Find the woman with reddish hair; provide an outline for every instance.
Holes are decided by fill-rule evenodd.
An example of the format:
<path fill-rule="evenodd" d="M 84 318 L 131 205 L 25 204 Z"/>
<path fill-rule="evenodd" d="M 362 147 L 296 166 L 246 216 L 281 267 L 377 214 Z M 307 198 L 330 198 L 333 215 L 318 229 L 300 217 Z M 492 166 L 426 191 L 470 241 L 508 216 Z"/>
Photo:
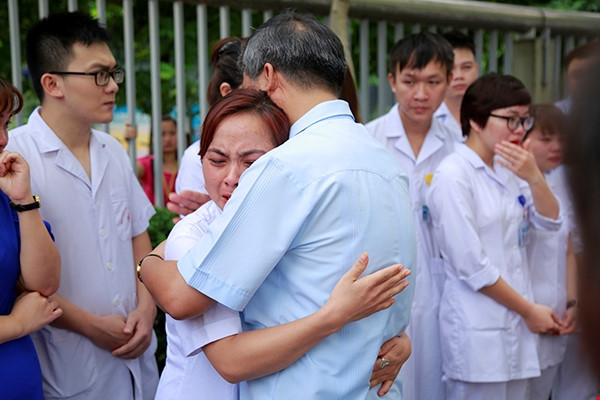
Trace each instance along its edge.
<path fill-rule="evenodd" d="M 166 329 L 168 338 L 167 359 L 157 392 L 157 399 L 176 398 L 180 399 L 205 398 L 225 400 L 238 399 L 238 388 L 235 383 L 270 374 L 288 366 L 330 334 L 339 330 L 346 324 L 391 306 L 390 293 L 398 293 L 408 284 L 403 278 L 409 274 L 409 270 L 400 270 L 397 265 L 359 279 L 368 261 L 364 254 L 351 270 L 342 277 L 327 303 L 318 311 L 302 319 L 274 327 L 242 333 L 241 320 L 238 312 L 216 303 L 200 316 L 180 322 L 167 315 Z M 241 175 L 257 158 L 288 140 L 289 122 L 285 113 L 270 100 L 266 93 L 249 89 L 238 89 L 218 101 L 208 113 L 204 122 L 200 150 L 206 188 L 211 200 L 176 224 L 169 236 L 165 249 L 165 259 L 175 260 L 181 257 L 205 234 L 208 227 L 220 214 L 236 188 Z M 149 287 L 157 303 L 161 305 L 161 288 Z"/>

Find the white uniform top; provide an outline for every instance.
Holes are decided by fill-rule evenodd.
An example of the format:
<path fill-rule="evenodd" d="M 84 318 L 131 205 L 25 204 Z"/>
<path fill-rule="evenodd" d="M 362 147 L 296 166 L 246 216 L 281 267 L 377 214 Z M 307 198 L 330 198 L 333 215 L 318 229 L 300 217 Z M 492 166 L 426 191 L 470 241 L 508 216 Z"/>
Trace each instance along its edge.
<path fill-rule="evenodd" d="M 460 122 L 456 120 L 450 111 L 445 102 L 442 102 L 434 114 L 434 119 L 440 120 L 444 125 L 451 133 L 454 137 L 457 142 L 463 142 L 467 139 L 463 134 Z"/>
<path fill-rule="evenodd" d="M 572 207 L 567 191 L 563 168 L 559 167 L 545 174 L 546 180 L 550 188 L 557 198 L 565 215 L 565 222 L 558 231 L 546 231 L 532 230 L 531 243 L 527 246 L 527 251 L 535 302 L 548 306 L 554 309 L 557 314 L 561 319 L 565 311 L 567 299 L 566 286 L 566 257 L 569 231 L 571 226 L 568 220 L 569 211 Z M 564 357 L 568 337 L 564 335 L 555 337 L 547 335 L 540 335 L 539 344 L 539 354 L 540 366 L 541 370 L 560 364 Z"/>
<path fill-rule="evenodd" d="M 441 161 L 453 151 L 456 141 L 440 120 L 434 118 L 417 157 L 416 158 L 403 126 L 398 109 L 397 103 L 388 113 L 367 124 L 366 127 L 373 136 L 392 152 L 409 177 L 409 186 L 417 240 L 417 264 L 415 282 L 415 292 L 412 305 L 411 318 L 407 330 L 408 337 L 420 339 L 412 342 L 413 349 L 411 356 L 403 366 L 401 372 L 404 397 L 409 398 L 429 398 L 434 399 L 443 397 L 443 388 L 441 369 L 441 352 L 439 338 L 438 310 L 441 290 L 445 276 L 439 253 L 431 238 L 431 225 L 426 202 L 426 196 L 433 173 Z"/>
<path fill-rule="evenodd" d="M 216 399 L 223 400 L 237 400 L 239 396 L 238 384 L 232 384 L 223 379 L 214 368 L 202 350 L 204 345 L 242 331 L 239 313 L 216 302 L 202 315 L 193 319 L 177 321 L 166 314 L 167 350 L 166 364 L 160 379 L 156 400 Z M 193 213 L 188 215 L 175 225 L 168 238 L 165 249 L 165 259 L 176 260 L 183 256 L 205 233 L 208 227 L 221 212 L 219 208 L 213 201 L 209 201 Z"/>
<path fill-rule="evenodd" d="M 32 190 L 42 198 L 41 214 L 51 225 L 61 257 L 61 276 L 58 294 L 78 307 L 97 315 L 117 314 L 125 317 L 137 307 L 135 265 L 131 239 L 146 230 L 154 210 L 134 174 L 127 154 L 119 142 L 106 133 L 93 130 L 90 141 L 91 180 L 72 153 L 41 118 L 38 107 L 30 116 L 27 124 L 11 131 L 8 149 L 21 153 L 30 165 Z M 135 381 L 136 398 L 152 398 L 159 380 L 155 361 L 156 339 L 154 335 L 150 346 L 140 358 L 129 360 L 114 357 L 107 351 L 96 346 L 87 338 L 72 331 L 47 326 L 32 335 L 40 360 L 44 381 L 44 391 L 47 398 L 75 396 L 85 391 L 86 398 L 120 398 L 131 391 L 131 375 Z M 118 383 L 106 387 L 106 381 Z M 120 382 L 129 383 L 123 387 Z"/>
<path fill-rule="evenodd" d="M 452 379 L 470 382 L 501 382 L 538 376 L 540 372 L 537 351 L 537 336 L 530 332 L 520 316 L 479 291 L 483 287 L 492 285 L 501 277 L 518 293 L 529 301 L 534 301 L 525 249 L 519 245 L 519 230 L 524 221 L 530 223 L 531 229 L 559 230 L 563 217 L 553 220 L 539 215 L 529 199 L 525 198 L 525 207 L 520 204 L 519 197 L 524 194 L 520 186 L 525 184 L 511 172 L 495 162 L 493 170 L 489 168 L 477 154 L 465 145 L 457 145 L 456 150 L 441 163 L 435 173 L 428 197 L 433 226 L 433 234 L 445 263 L 447 277 L 442 294 L 439 314 L 444 374 Z"/>
<path fill-rule="evenodd" d="M 196 141 L 189 146 L 185 151 L 180 162 L 175 184 L 175 189 L 176 193 L 180 193 L 183 190 L 190 190 L 203 193 L 207 193 L 205 187 L 201 160 L 199 154 L 200 142 Z"/>

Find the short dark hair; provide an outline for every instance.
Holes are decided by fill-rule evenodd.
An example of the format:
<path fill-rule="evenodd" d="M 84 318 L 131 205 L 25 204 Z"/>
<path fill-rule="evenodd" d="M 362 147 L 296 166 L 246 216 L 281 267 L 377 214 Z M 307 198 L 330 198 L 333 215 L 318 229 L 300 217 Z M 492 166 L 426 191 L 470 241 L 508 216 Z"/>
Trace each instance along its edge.
<path fill-rule="evenodd" d="M 460 31 L 454 30 L 447 32 L 442 35 L 450 44 L 454 49 L 466 49 L 470 51 L 475 55 L 475 47 L 473 39 L 468 35 Z"/>
<path fill-rule="evenodd" d="M 586 59 L 594 57 L 599 57 L 600 53 L 600 42 L 591 42 L 577 47 L 568 53 L 565 58 L 565 68 L 568 69 L 572 61 L 578 59 Z"/>
<path fill-rule="evenodd" d="M 73 44 L 80 44 L 87 46 L 97 43 L 110 43 L 110 37 L 106 29 L 101 26 L 96 19 L 93 19 L 90 15 L 79 12 L 53 14 L 37 22 L 28 32 L 26 40 L 26 56 L 29 72 L 33 82 L 33 86 L 40 103 L 43 99 L 44 93 L 41 83 L 42 74 L 55 70 L 64 70 L 74 57 Z"/>
<path fill-rule="evenodd" d="M 395 76 L 396 71 L 401 71 L 406 68 L 415 69 L 423 69 L 432 61 L 439 62 L 446 71 L 446 76 L 449 77 L 453 69 L 454 57 L 452 46 L 441 35 L 428 32 L 421 32 L 416 34 L 412 34 L 398 41 L 390 50 L 389 65 L 390 73 Z"/>
<path fill-rule="evenodd" d="M 203 122 L 199 154 L 202 159 L 204 157 L 214 137 L 216 131 L 223 121 L 232 116 L 246 113 L 258 116 L 265 124 L 268 128 L 272 144 L 276 147 L 282 144 L 288 139 L 290 126 L 289 120 L 285 113 L 278 106 L 273 103 L 265 92 L 252 89 L 237 89 L 218 100 L 208 112 Z"/>
<path fill-rule="evenodd" d="M 287 79 L 300 87 L 305 89 L 317 87 L 326 88 L 338 97 L 344 81 L 346 70 L 346 63 L 342 43 L 333 31 L 310 15 L 299 13 L 293 10 L 287 10 L 269 20 L 259 27 L 248 41 L 240 60 L 240 68 L 250 79 L 256 79 L 261 73 L 265 64 L 269 63 Z"/>
<path fill-rule="evenodd" d="M 217 100 L 221 98 L 220 85 L 223 83 L 228 83 L 232 90 L 241 86 L 243 79 L 243 75 L 239 67 L 238 63 L 242 48 L 247 39 L 241 39 L 237 37 L 229 37 L 220 40 L 214 44 L 211 53 L 211 64 L 213 72 L 208 85 L 207 92 L 207 99 L 209 106 L 212 106 Z"/>
<path fill-rule="evenodd" d="M 471 120 L 481 127 L 485 126 L 491 112 L 497 109 L 519 105 L 531 105 L 531 96 L 528 90 L 520 80 L 510 75 L 502 75 L 495 73 L 489 73 L 480 77 L 473 82 L 466 91 L 462 101 L 460 113 L 460 118 L 463 136 L 468 136 L 470 131 L 470 122 Z"/>

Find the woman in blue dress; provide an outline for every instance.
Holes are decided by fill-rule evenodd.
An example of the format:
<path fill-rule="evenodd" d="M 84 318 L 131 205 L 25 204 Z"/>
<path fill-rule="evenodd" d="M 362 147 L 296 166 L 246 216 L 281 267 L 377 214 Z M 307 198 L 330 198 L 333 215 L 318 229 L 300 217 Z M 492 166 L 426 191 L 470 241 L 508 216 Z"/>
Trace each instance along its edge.
<path fill-rule="evenodd" d="M 22 109 L 22 97 L 18 90 L 8 82 L 0 77 L 0 387 L 2 399 L 43 399 L 41 370 L 35 349 L 29 334 L 37 330 L 59 317 L 62 313 L 56 302 L 48 298 L 58 289 L 60 277 L 60 257 L 49 232 L 49 226 L 44 223 L 39 213 L 40 199 L 32 194 L 30 184 L 29 167 L 21 155 L 4 150 L 8 140 L 7 128 L 12 116 Z"/>

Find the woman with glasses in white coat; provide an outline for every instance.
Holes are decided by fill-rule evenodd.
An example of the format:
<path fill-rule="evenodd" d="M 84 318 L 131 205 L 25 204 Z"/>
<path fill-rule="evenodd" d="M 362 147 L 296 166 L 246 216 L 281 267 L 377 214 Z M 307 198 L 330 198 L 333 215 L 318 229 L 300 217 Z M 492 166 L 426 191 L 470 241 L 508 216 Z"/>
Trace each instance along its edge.
<path fill-rule="evenodd" d="M 526 399 L 528 379 L 540 374 L 536 344 L 537 333 L 558 333 L 561 321 L 549 307 L 534 303 L 525 249 L 531 229 L 558 230 L 561 225 L 558 202 L 548 187 L 531 153 L 520 145 L 523 135 L 534 125 L 529 113 L 531 95 L 519 80 L 511 76 L 488 74 L 477 79 L 466 92 L 461 107 L 461 126 L 467 140 L 442 162 L 434 174 L 428 200 L 433 226 L 433 234 L 445 264 L 446 278 L 441 298 L 440 324 L 443 364 L 447 399 L 487 400 L 492 399 Z"/>

